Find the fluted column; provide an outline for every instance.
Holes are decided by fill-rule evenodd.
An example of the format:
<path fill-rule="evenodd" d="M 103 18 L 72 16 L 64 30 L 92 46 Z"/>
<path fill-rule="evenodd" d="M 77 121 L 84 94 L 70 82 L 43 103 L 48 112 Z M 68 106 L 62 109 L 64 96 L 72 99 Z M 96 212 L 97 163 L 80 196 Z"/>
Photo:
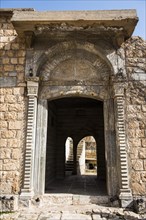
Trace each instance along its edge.
<path fill-rule="evenodd" d="M 124 105 L 125 107 L 124 90 L 124 86 L 116 84 L 116 86 L 114 86 L 114 97 L 115 111 L 116 131 L 116 139 L 118 150 L 119 158 L 119 165 L 120 171 L 119 169 L 120 175 L 120 192 L 119 197 L 121 201 L 121 206 L 123 207 L 127 207 L 132 201 L 132 194 L 129 185 L 128 163 L 127 150 L 126 138 L 125 123 L 125 110 Z"/>
<path fill-rule="evenodd" d="M 24 176 L 23 187 L 21 190 L 21 197 L 29 197 L 33 196 L 33 181 L 34 163 L 34 157 L 35 141 L 36 123 L 36 118 L 37 104 L 38 86 L 38 77 L 32 77 L 27 79 L 27 87 L 28 105 L 27 122 L 26 141 L 25 153 L 24 162 Z"/>

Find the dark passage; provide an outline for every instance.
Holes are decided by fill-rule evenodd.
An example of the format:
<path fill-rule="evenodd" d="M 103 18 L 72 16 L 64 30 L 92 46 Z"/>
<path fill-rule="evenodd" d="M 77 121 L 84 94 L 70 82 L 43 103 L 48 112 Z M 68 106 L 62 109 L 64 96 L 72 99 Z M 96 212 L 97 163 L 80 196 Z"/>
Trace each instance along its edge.
<path fill-rule="evenodd" d="M 79 185 L 86 185 L 86 187 L 77 187 L 81 193 L 90 194 L 92 190 L 88 189 L 90 184 L 91 188 L 97 189 L 98 194 L 106 192 L 106 174 L 105 155 L 104 132 L 103 102 L 94 99 L 79 97 L 73 97 L 69 98 L 65 98 L 53 100 L 48 102 L 48 129 L 47 142 L 46 165 L 46 170 L 45 189 L 47 193 L 50 193 L 54 190 L 61 191 L 73 193 L 77 193 L 75 186 L 78 181 Z M 84 175 L 86 176 L 77 175 L 77 147 L 80 140 L 87 136 L 92 136 L 96 139 L 97 157 L 97 175 Z M 72 174 L 75 174 L 67 177 L 65 174 L 65 144 L 67 137 L 71 137 L 73 140 L 73 152 L 74 166 Z"/>

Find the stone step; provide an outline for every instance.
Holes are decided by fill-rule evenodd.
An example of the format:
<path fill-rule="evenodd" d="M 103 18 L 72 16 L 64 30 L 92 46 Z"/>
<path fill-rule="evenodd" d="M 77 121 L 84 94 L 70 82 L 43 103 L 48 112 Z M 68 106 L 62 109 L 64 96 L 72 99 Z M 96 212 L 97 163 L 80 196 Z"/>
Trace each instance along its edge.
<path fill-rule="evenodd" d="M 56 194 L 48 194 L 44 195 L 42 201 L 42 205 L 45 205 L 46 207 L 52 205 L 60 205 L 64 203 L 65 201 L 65 205 L 83 205 L 94 204 L 107 206 L 109 204 L 109 200 L 108 196 L 97 196 L 91 195 L 93 196 L 87 195 L 81 195 L 75 194 L 77 195 L 71 194 L 63 194 L 57 193 L 59 194 L 54 193 Z"/>

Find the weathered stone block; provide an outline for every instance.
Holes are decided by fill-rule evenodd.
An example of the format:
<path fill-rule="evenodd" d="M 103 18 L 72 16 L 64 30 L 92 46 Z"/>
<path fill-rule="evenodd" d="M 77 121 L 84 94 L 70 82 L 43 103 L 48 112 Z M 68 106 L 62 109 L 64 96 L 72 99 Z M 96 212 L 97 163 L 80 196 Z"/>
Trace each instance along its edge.
<path fill-rule="evenodd" d="M 0 139 L 0 146 L 3 147 L 7 147 L 7 139 Z"/>
<path fill-rule="evenodd" d="M 11 58 L 10 62 L 12 63 L 10 64 L 17 64 L 18 62 L 17 58 Z"/>
<path fill-rule="evenodd" d="M 19 148 L 20 146 L 20 140 L 16 139 L 8 139 L 8 143 L 7 141 L 8 147 L 13 148 Z"/>
<path fill-rule="evenodd" d="M 14 50 L 19 50 L 19 43 L 12 43 L 11 45 L 11 49 Z"/>
<path fill-rule="evenodd" d="M 0 83 L 1 87 L 11 87 L 16 86 L 16 77 L 0 77 Z"/>
<path fill-rule="evenodd" d="M 5 97 L 5 102 L 10 103 L 16 103 L 16 96 L 12 95 L 8 95 L 6 96 Z"/>
<path fill-rule="evenodd" d="M 143 148 L 139 149 L 139 158 L 144 159 L 146 159 L 146 148 Z"/>
<path fill-rule="evenodd" d="M 146 147 L 146 138 L 145 138 L 143 139 L 142 140 L 142 147 Z"/>
<path fill-rule="evenodd" d="M 0 104 L 0 108 L 1 112 L 5 112 L 8 111 L 8 105 L 6 104 Z"/>
<path fill-rule="evenodd" d="M 132 160 L 132 168 L 137 171 L 139 170 L 140 171 L 144 170 L 143 169 L 143 161 L 141 160 Z"/>
<path fill-rule="evenodd" d="M 14 138 L 16 137 L 16 131 L 6 130 L 8 131 L 2 131 L 1 133 L 1 137 L 5 139 Z"/>
<path fill-rule="evenodd" d="M 24 66 L 22 65 L 17 65 L 15 69 L 17 70 L 15 71 L 22 72 L 24 71 Z"/>
<path fill-rule="evenodd" d="M 144 183 L 140 183 L 134 182 L 135 183 L 131 183 L 131 187 L 134 194 L 138 195 L 145 194 L 145 184 Z"/>
<path fill-rule="evenodd" d="M 146 182 L 146 171 L 145 171 L 141 173 L 141 180 L 144 182 Z"/>
<path fill-rule="evenodd" d="M 10 113 L 12 111 L 20 112 L 23 111 L 23 105 L 21 104 L 11 104 L 9 105 L 9 109 Z"/>
<path fill-rule="evenodd" d="M 9 121 L 12 120 L 16 120 L 17 116 L 17 113 L 15 112 L 6 112 L 4 115 L 5 120 Z"/>
<path fill-rule="evenodd" d="M 14 71 L 14 65 L 5 65 L 4 67 L 4 71 L 7 71 L 5 72 L 10 71 Z"/>
<path fill-rule="evenodd" d="M 6 171 L 12 171 L 20 169 L 19 168 L 19 164 L 17 160 L 14 161 L 10 160 L 8 162 L 3 164 L 3 170 Z M 5 160 L 4 159 L 4 161 L 5 161 Z"/>
<path fill-rule="evenodd" d="M 24 93 L 24 87 L 15 87 L 17 88 L 13 88 L 13 94 L 16 95 L 23 95 Z"/>
<path fill-rule="evenodd" d="M 13 149 L 12 152 L 12 159 L 19 159 L 21 154 L 20 153 L 20 149 Z"/>
<path fill-rule="evenodd" d="M 18 130 L 22 128 L 22 122 L 20 121 L 14 121 L 12 122 L 13 121 L 9 122 L 9 129 L 11 130 L 15 129 L 13 130 Z"/>
<path fill-rule="evenodd" d="M 5 148 L 1 148 L 0 157 L 2 159 L 6 159 L 11 158 L 11 149 Z"/>
<path fill-rule="evenodd" d="M 0 121 L 0 129 L 8 128 L 7 127 L 7 122 L 5 121 Z"/>
<path fill-rule="evenodd" d="M 9 64 L 10 63 L 10 59 L 8 58 L 3 58 L 2 60 L 2 64 Z"/>
<path fill-rule="evenodd" d="M 128 114 L 131 113 L 140 112 L 141 110 L 141 105 L 129 105 L 128 108 Z"/>
<path fill-rule="evenodd" d="M 145 112 L 146 112 L 146 105 L 142 105 L 142 111 Z"/>

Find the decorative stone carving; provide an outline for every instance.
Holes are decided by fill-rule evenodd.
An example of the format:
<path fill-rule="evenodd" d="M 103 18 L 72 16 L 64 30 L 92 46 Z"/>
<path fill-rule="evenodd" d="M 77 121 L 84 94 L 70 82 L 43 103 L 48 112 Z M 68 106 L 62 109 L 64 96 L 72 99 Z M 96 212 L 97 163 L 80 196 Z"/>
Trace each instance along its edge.
<path fill-rule="evenodd" d="M 116 124 L 117 140 L 118 152 L 119 150 L 120 169 L 121 180 L 120 184 L 121 186 L 120 193 L 119 197 L 121 201 L 121 206 L 123 207 L 127 207 L 132 201 L 132 194 L 129 185 L 128 163 L 127 158 L 126 141 L 125 122 L 124 102 L 124 85 L 119 84 L 115 84 L 117 85 L 114 85 L 114 97 L 116 113 Z"/>
<path fill-rule="evenodd" d="M 27 81 L 27 86 L 28 92 L 27 96 L 29 97 L 28 102 L 28 107 L 27 124 L 26 141 L 25 158 L 24 177 L 24 183 L 23 188 L 21 191 L 21 197 L 29 197 L 33 196 L 33 178 L 34 158 L 35 140 L 36 121 L 37 100 L 38 86 L 38 79 L 34 78 L 34 82 L 32 77 L 32 81 Z"/>

